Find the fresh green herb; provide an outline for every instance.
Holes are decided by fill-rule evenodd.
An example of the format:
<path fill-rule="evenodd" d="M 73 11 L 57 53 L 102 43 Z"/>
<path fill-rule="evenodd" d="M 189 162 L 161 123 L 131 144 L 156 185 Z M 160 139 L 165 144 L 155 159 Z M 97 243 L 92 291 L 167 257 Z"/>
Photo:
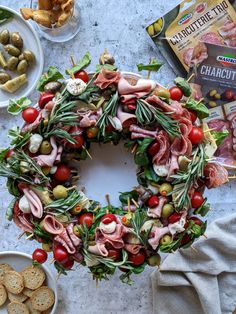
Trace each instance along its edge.
<path fill-rule="evenodd" d="M 156 173 L 153 168 L 154 167 L 145 167 L 144 171 L 144 175 L 146 179 L 150 182 L 158 183 L 160 180 L 160 178 Z"/>
<path fill-rule="evenodd" d="M 80 201 L 82 197 L 80 193 L 77 191 L 72 191 L 66 199 L 60 199 L 52 202 L 46 206 L 45 205 L 45 209 L 50 209 L 50 211 L 53 210 L 56 212 L 56 215 L 65 214 L 63 213 L 67 212 L 75 207 Z"/>
<path fill-rule="evenodd" d="M 78 63 L 78 64 L 74 66 L 70 69 L 68 69 L 66 70 L 66 74 L 71 75 L 83 69 L 88 66 L 91 62 L 91 56 L 89 52 L 86 52 L 86 53 L 83 57 Z"/>
<path fill-rule="evenodd" d="M 203 119 L 208 117 L 209 115 L 209 111 L 207 107 L 205 106 L 203 102 L 201 102 L 197 101 L 192 98 L 189 98 L 184 106 L 188 109 L 192 110 L 196 112 L 199 119 Z"/>
<path fill-rule="evenodd" d="M 23 111 L 26 108 L 31 104 L 31 102 L 28 98 L 24 97 L 23 97 L 18 100 L 14 100 L 10 99 L 9 102 L 8 108 L 7 109 L 8 113 L 13 114 L 11 115 L 16 115 Z"/>
<path fill-rule="evenodd" d="M 159 248 L 161 252 L 166 253 L 170 252 L 175 251 L 180 247 L 183 236 L 183 234 L 181 234 L 178 239 L 174 240 L 171 242 L 167 244 L 161 244 Z"/>
<path fill-rule="evenodd" d="M 148 138 L 143 139 L 145 140 L 139 141 L 138 140 L 138 145 L 139 145 L 135 153 L 134 158 L 135 163 L 140 166 L 144 166 L 148 165 L 150 161 L 148 156 L 147 151 L 148 146 L 152 143 L 154 139 Z"/>
<path fill-rule="evenodd" d="M 60 79 L 63 79 L 63 75 L 60 73 L 56 67 L 51 66 L 47 69 L 49 70 L 41 76 L 37 84 L 37 90 L 41 92 L 45 91 L 44 90 L 44 87 L 47 83 L 52 81 L 56 81 Z"/>
<path fill-rule="evenodd" d="M 54 263 L 54 267 L 55 267 L 59 275 L 60 274 L 67 275 L 67 271 L 65 269 L 61 264 L 56 261 Z"/>
<path fill-rule="evenodd" d="M 95 102 L 98 102 L 101 97 L 100 93 L 100 89 L 96 86 L 87 86 L 86 90 L 81 94 L 77 96 L 76 95 L 76 99 L 86 102 L 87 104 Z"/>
<path fill-rule="evenodd" d="M 146 220 L 147 218 L 147 213 L 146 209 L 142 208 L 138 208 L 135 212 L 133 217 L 131 219 L 132 226 L 134 230 L 134 232 L 136 236 L 139 240 L 142 245 L 146 248 L 148 241 L 148 237 L 151 230 L 151 228 L 149 231 L 145 232 L 141 232 L 141 228 Z"/>
<path fill-rule="evenodd" d="M 192 94 L 192 90 L 190 84 L 189 85 L 188 81 L 181 77 L 177 77 L 174 81 L 177 86 L 181 89 L 184 95 L 184 96 L 188 97 Z"/>
<path fill-rule="evenodd" d="M 55 128 L 53 129 L 47 133 L 44 133 L 44 138 L 51 138 L 49 137 L 53 136 L 67 140 L 67 142 L 74 144 L 76 143 L 76 141 L 66 130 L 57 128 Z"/>
<path fill-rule="evenodd" d="M 7 208 L 6 215 L 6 219 L 10 221 L 13 219 L 13 211 L 16 200 L 17 199 L 13 199 L 10 203 Z"/>
<path fill-rule="evenodd" d="M 2 8 L 0 10 L 0 24 L 1 24 L 12 18 L 13 18 L 14 14 L 11 12 Z"/>
<path fill-rule="evenodd" d="M 137 105 L 135 114 L 139 123 L 146 126 L 151 124 L 156 123 L 160 124 L 165 131 L 171 136 L 177 137 L 180 136 L 180 132 L 178 122 L 170 117 L 170 113 L 165 113 L 158 109 L 154 107 L 143 99 L 139 99 L 138 101 L 137 99 Z"/>
<path fill-rule="evenodd" d="M 6 157 L 6 155 L 9 150 L 10 149 L 1 149 L 0 152 L 0 163 L 4 161 Z"/>
<path fill-rule="evenodd" d="M 211 208 L 210 204 L 206 202 L 208 201 L 206 199 L 203 204 L 193 212 L 195 213 L 193 214 L 200 215 L 203 217 L 208 213 Z"/>
<path fill-rule="evenodd" d="M 98 64 L 96 66 L 96 73 L 98 73 L 103 69 L 105 69 L 111 71 L 116 71 L 117 69 L 117 67 L 115 65 L 107 64 L 102 65 Z"/>
<path fill-rule="evenodd" d="M 32 133 L 28 132 L 24 134 L 21 134 L 21 131 L 19 127 L 17 127 L 10 129 L 8 132 L 8 137 L 12 140 L 10 144 L 15 146 L 15 148 L 21 148 L 25 145 L 26 145 L 29 140 L 31 136 L 31 134 Z"/>
<path fill-rule="evenodd" d="M 20 193 L 17 187 L 16 180 L 11 178 L 8 178 L 7 181 L 7 185 L 6 183 L 8 190 L 8 192 L 12 195 L 16 197 L 20 196 Z"/>
<path fill-rule="evenodd" d="M 136 201 L 138 200 L 139 195 L 137 191 L 135 190 L 131 190 L 133 191 L 125 192 L 120 192 L 119 201 L 120 199 L 120 201 L 123 205 L 127 205 L 128 201 L 129 198 L 130 200 L 133 199 Z"/>
<path fill-rule="evenodd" d="M 40 224 L 36 223 L 38 222 L 33 222 L 34 226 L 34 228 L 33 233 L 37 236 L 45 241 L 50 241 L 51 239 L 51 234 L 47 232 L 43 229 L 41 228 Z"/>
<path fill-rule="evenodd" d="M 216 145 L 219 146 L 222 144 L 225 139 L 229 134 L 228 130 L 224 130 L 222 131 L 211 131 L 211 133 L 214 138 L 216 142 Z"/>
<path fill-rule="evenodd" d="M 157 72 L 164 63 L 160 62 L 159 63 L 156 59 L 152 59 L 150 63 L 146 65 L 142 63 L 141 63 L 137 65 L 138 71 L 142 71 L 144 70 Z"/>

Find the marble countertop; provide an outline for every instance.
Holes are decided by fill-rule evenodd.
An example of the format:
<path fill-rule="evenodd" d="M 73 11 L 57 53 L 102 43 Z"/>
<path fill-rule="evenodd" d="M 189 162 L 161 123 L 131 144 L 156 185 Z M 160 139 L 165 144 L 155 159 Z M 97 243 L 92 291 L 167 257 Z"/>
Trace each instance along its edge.
<path fill-rule="evenodd" d="M 105 47 L 115 56 L 119 68 L 128 71 L 136 71 L 136 63 L 146 62 L 154 56 L 164 60 L 146 33 L 145 27 L 148 23 L 164 13 L 179 2 L 175 0 L 145 0 L 137 0 L 133 1 L 127 0 L 118 1 L 112 0 L 85 0 L 78 3 L 81 11 L 80 24 L 80 31 L 74 39 L 66 43 L 60 44 L 52 43 L 42 38 L 41 40 L 45 56 L 45 69 L 50 65 L 56 66 L 62 70 L 66 68 L 69 62 L 69 57 L 72 53 L 79 58 L 88 50 L 92 53 L 93 60 L 90 67 L 93 68 Z M 59 281 L 59 303 L 57 314 L 91 314 L 138 313 L 142 314 L 151 313 L 152 309 L 151 288 L 149 276 L 153 269 L 149 268 L 142 274 L 134 278 L 135 282 L 131 287 L 120 283 L 117 274 L 109 281 L 100 283 L 97 287 L 86 269 L 79 267 L 75 272 L 70 272 L 67 277 L 62 276 Z M 17 241 L 20 231 L 5 219 L 5 210 L 11 198 L 7 191 L 4 180 L 0 178 L 0 251 L 15 250 L 30 253 L 37 247 L 37 243 L 27 241 L 23 238 Z M 230 214 L 235 208 L 235 200 L 233 190 L 236 184 L 229 184 L 224 187 L 210 192 L 210 199 L 212 203 L 212 210 L 208 217 L 209 221 L 226 214 Z M 4 110 L 0 110 L 0 147 L 8 146 L 7 132 L 9 128 L 20 124 L 19 118 L 11 116 Z M 174 78 L 174 74 L 166 63 L 155 77 L 162 85 L 168 84 Z M 30 1 L 5 0 L 3 4 L 17 10 L 22 6 L 28 6 Z M 32 94 L 30 98 L 35 99 L 36 94 Z"/>

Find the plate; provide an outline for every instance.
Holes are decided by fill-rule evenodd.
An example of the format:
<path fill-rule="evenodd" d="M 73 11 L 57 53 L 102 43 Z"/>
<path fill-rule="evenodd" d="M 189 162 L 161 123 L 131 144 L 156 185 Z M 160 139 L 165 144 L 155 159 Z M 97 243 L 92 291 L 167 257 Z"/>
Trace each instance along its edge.
<path fill-rule="evenodd" d="M 0 252 L 0 264 L 5 263 L 6 263 L 12 266 L 16 271 L 20 271 L 24 268 L 32 264 L 32 260 L 30 255 L 24 253 L 12 251 L 9 251 L 5 252 Z M 56 278 L 55 280 L 52 273 L 46 266 L 42 265 L 43 270 L 46 274 L 46 285 L 54 291 L 55 297 L 55 303 L 50 313 L 48 314 L 55 314 L 56 312 L 57 305 L 58 301 L 58 296 Z M 2 307 L 0 307 L 0 314 L 7 314 L 6 306 L 5 305 Z"/>
<path fill-rule="evenodd" d="M 0 31 L 6 28 L 10 31 L 18 31 L 21 35 L 24 41 L 24 48 L 31 50 L 35 54 L 36 58 L 36 63 L 28 70 L 27 75 L 28 79 L 28 83 L 21 88 L 13 94 L 8 93 L 4 91 L 0 90 L 0 108 L 6 107 L 10 98 L 19 99 L 19 98 L 28 96 L 34 89 L 43 71 L 44 59 L 42 47 L 39 38 L 37 34 L 31 25 L 22 18 L 19 13 L 9 8 L 4 6 L 0 6 L 0 9 L 4 9 L 9 11 L 13 13 L 14 17 L 10 20 L 0 25 Z M 3 49 L 0 43 L 1 49 L 0 47 L 1 52 Z M 11 76 L 16 76 L 15 74 Z"/>

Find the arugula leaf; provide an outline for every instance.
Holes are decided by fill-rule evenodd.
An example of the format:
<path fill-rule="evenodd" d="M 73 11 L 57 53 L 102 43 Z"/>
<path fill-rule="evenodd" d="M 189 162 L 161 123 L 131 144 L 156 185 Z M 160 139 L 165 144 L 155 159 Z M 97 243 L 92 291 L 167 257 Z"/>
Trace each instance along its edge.
<path fill-rule="evenodd" d="M 145 166 L 149 164 L 149 160 L 148 156 L 147 151 L 148 146 L 153 142 L 153 139 L 147 138 L 146 137 L 143 141 L 139 141 L 139 146 L 137 150 L 136 151 L 134 158 L 135 163 L 140 166 Z"/>
<path fill-rule="evenodd" d="M 9 149 L 0 149 L 0 163 L 4 161 L 7 153 Z"/>
<path fill-rule="evenodd" d="M 154 167 L 146 167 L 144 171 L 144 175 L 145 177 L 148 181 L 157 183 L 159 182 L 161 178 L 157 175 L 153 168 Z"/>
<path fill-rule="evenodd" d="M 1 8 L 0 11 L 0 24 L 1 24 L 10 19 L 15 15 L 11 12 L 7 10 Z"/>
<path fill-rule="evenodd" d="M 214 138 L 216 142 L 216 145 L 219 146 L 222 144 L 225 139 L 229 134 L 228 130 L 224 130 L 222 131 L 211 131 L 211 133 Z"/>
<path fill-rule="evenodd" d="M 146 65 L 142 63 L 138 64 L 137 65 L 138 71 L 142 71 L 144 70 L 157 72 L 164 63 L 160 62 L 159 62 L 155 59 L 153 59 L 150 63 Z"/>
<path fill-rule="evenodd" d="M 9 102 L 8 108 L 7 109 L 8 113 L 13 114 L 11 115 L 16 115 L 18 114 L 26 108 L 31 104 L 31 102 L 28 98 L 24 97 L 23 97 L 18 100 L 14 100 L 10 99 Z"/>
<path fill-rule="evenodd" d="M 96 73 L 99 73 L 103 68 L 110 71 L 114 71 L 117 70 L 117 66 L 109 64 L 105 64 L 103 65 L 97 64 L 95 68 Z"/>
<path fill-rule="evenodd" d="M 206 202 L 208 201 L 206 199 L 203 204 L 193 212 L 195 213 L 193 214 L 200 215 L 203 217 L 208 213 L 211 208 L 210 204 Z"/>
<path fill-rule="evenodd" d="M 59 80 L 64 78 L 62 74 L 60 73 L 56 67 L 51 66 L 47 69 L 49 70 L 41 76 L 37 84 L 37 90 L 42 92 L 43 90 L 44 92 L 44 87 L 48 82 L 55 81 Z"/>
<path fill-rule="evenodd" d="M 136 190 L 131 190 L 133 191 L 125 192 L 120 192 L 120 194 L 119 199 L 121 203 L 127 205 L 128 201 L 129 198 L 130 200 L 133 199 L 137 201 L 138 199 L 139 194 L 138 193 Z"/>
<path fill-rule="evenodd" d="M 83 57 L 78 63 L 78 64 L 74 66 L 70 69 L 68 69 L 66 70 L 66 74 L 70 75 L 75 73 L 83 69 L 88 66 L 91 62 L 91 56 L 89 52 L 87 51 L 85 55 Z"/>
<path fill-rule="evenodd" d="M 181 89 L 184 95 L 184 96 L 189 97 L 191 95 L 192 91 L 190 84 L 183 78 L 181 77 L 177 77 L 174 81 L 177 86 Z"/>
<path fill-rule="evenodd" d="M 20 196 L 20 193 L 16 185 L 16 180 L 12 178 L 8 178 L 7 181 L 7 185 L 6 183 L 8 190 L 8 192 L 14 196 L 16 197 Z"/>
<path fill-rule="evenodd" d="M 196 112 L 199 119 L 203 119 L 208 117 L 209 115 L 209 111 L 207 107 L 201 102 L 199 102 L 193 99 L 194 98 L 189 98 L 191 99 L 188 99 L 185 105 L 186 108 L 189 109 L 190 109 Z"/>
<path fill-rule="evenodd" d="M 35 226 L 34 230 L 34 234 L 40 238 L 46 241 L 50 241 L 51 239 L 51 234 L 50 234 L 41 228 L 40 224 L 36 223 L 38 222 L 33 222 L 34 226 Z"/>
<path fill-rule="evenodd" d="M 66 270 L 61 264 L 56 261 L 54 262 L 54 266 L 59 274 L 67 275 L 67 271 Z"/>

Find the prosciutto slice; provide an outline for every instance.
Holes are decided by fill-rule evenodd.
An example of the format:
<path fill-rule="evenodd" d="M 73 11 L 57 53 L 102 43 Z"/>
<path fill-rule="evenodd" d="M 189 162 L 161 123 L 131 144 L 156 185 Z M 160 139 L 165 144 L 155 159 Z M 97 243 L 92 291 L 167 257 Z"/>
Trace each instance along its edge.
<path fill-rule="evenodd" d="M 64 227 L 55 217 L 51 215 L 47 215 L 44 219 L 43 222 L 43 226 L 45 230 L 46 231 L 51 234 L 56 235 L 63 233 Z"/>
<path fill-rule="evenodd" d="M 108 255 L 108 250 L 106 248 L 105 244 L 101 243 L 97 243 L 97 244 L 93 246 L 89 246 L 88 249 L 89 252 L 93 254 L 98 255 L 105 257 L 109 256 Z"/>
<path fill-rule="evenodd" d="M 190 83 L 190 84 L 192 91 L 191 97 L 196 100 L 199 101 L 203 96 L 202 91 L 201 87 L 202 89 L 201 85 L 194 83 Z"/>
<path fill-rule="evenodd" d="M 43 109 L 44 110 L 41 110 L 38 116 L 34 122 L 30 124 L 26 124 L 22 129 L 21 132 L 24 134 L 31 130 L 35 130 L 38 127 L 42 120 L 48 116 L 48 114 L 47 110 Z"/>
<path fill-rule="evenodd" d="M 155 138 L 157 135 L 157 131 L 153 131 L 147 130 L 138 126 L 139 125 L 132 124 L 129 129 L 131 133 L 131 139 L 144 138 Z"/>
<path fill-rule="evenodd" d="M 57 152 L 57 156 L 55 160 L 56 163 L 59 163 L 61 160 L 61 156 L 63 151 L 63 147 L 64 146 L 60 145 Z"/>
<path fill-rule="evenodd" d="M 43 167 L 44 166 L 49 167 L 53 167 L 54 164 L 57 158 L 58 154 L 58 149 L 56 143 L 55 137 L 52 136 L 50 139 L 51 147 L 52 145 L 52 150 L 50 154 L 48 155 L 41 155 L 34 157 L 39 166 Z"/>
<path fill-rule="evenodd" d="M 31 211 L 33 216 L 37 218 L 42 218 L 43 214 L 43 208 L 42 203 L 40 199 L 35 192 L 28 188 L 24 188 L 23 191 L 23 192 L 29 203 Z"/>
<path fill-rule="evenodd" d="M 123 128 L 126 128 L 131 127 L 129 126 L 137 121 L 136 115 L 129 113 L 127 113 L 122 110 L 122 106 L 119 106 L 117 112 L 117 116 L 121 123 Z"/>
<path fill-rule="evenodd" d="M 73 223 L 70 223 L 67 227 L 66 229 L 69 236 L 72 242 L 75 247 L 79 246 L 81 243 L 81 239 L 76 236 L 73 231 L 73 225 L 74 227 Z"/>
<path fill-rule="evenodd" d="M 169 159 L 170 151 L 170 143 L 168 135 L 165 131 L 161 130 L 156 137 L 156 141 L 159 145 L 160 148 L 158 152 L 153 158 L 152 162 L 158 165 L 165 165 Z"/>
<path fill-rule="evenodd" d="M 55 237 L 54 240 L 59 243 L 66 248 L 67 252 L 70 254 L 75 254 L 76 250 L 74 245 L 71 240 L 68 234 L 67 233 L 66 229 L 64 229 L 64 231 Z"/>
<path fill-rule="evenodd" d="M 167 202 L 167 198 L 165 197 L 161 197 L 159 198 L 159 202 L 158 206 L 157 206 L 153 208 L 148 208 L 147 215 L 148 216 L 153 218 L 157 218 L 161 217 L 162 209 L 166 202 Z"/>
<path fill-rule="evenodd" d="M 118 84 L 119 80 L 120 80 L 121 76 L 120 72 L 116 71 L 111 71 L 104 68 L 103 68 L 99 74 L 98 75 L 95 81 L 94 80 L 94 85 L 98 86 L 101 89 L 105 89 L 111 85 L 114 84 Z"/>
<path fill-rule="evenodd" d="M 138 254 L 140 250 L 142 247 L 142 245 L 138 244 L 128 244 L 126 243 L 124 247 L 125 250 L 132 254 Z"/>
<path fill-rule="evenodd" d="M 158 97 L 154 95 L 153 96 L 149 96 L 146 100 L 149 104 L 153 105 L 153 106 L 158 108 L 165 112 L 174 113 L 176 113 L 176 109 L 178 113 L 178 109 L 175 108 L 165 102 Z"/>
<path fill-rule="evenodd" d="M 149 243 L 154 250 L 156 250 L 159 245 L 160 240 L 164 235 L 169 233 L 169 229 L 168 226 L 164 227 L 157 227 L 155 226 L 153 227 L 151 232 L 154 236 L 148 240 Z"/>
<path fill-rule="evenodd" d="M 183 155 L 187 155 L 187 156 L 191 153 L 192 149 L 192 145 L 189 139 L 184 137 L 185 136 L 180 136 L 182 137 L 176 137 L 173 142 L 171 146 L 171 153 L 177 156 Z"/>
<path fill-rule="evenodd" d="M 179 169 L 178 156 L 176 154 L 172 154 L 171 157 L 170 161 L 170 165 L 168 175 L 167 179 L 168 177 L 168 180 L 171 176 L 171 175 L 175 174 L 178 169 Z"/>
<path fill-rule="evenodd" d="M 206 178 L 206 185 L 208 188 L 209 189 L 218 187 L 227 182 L 228 182 L 228 173 L 226 169 L 222 166 L 220 164 L 214 163 L 208 163 L 205 168 L 204 170 L 204 174 Z"/>
<path fill-rule="evenodd" d="M 13 215 L 13 220 L 17 227 L 19 227 L 22 231 L 32 233 L 33 231 L 33 226 L 31 222 L 29 220 L 29 215 L 25 214 L 21 214 L 19 215 Z"/>
<path fill-rule="evenodd" d="M 117 223 L 115 231 L 112 233 L 106 234 L 108 233 L 104 233 L 104 232 L 99 226 L 96 230 L 96 234 L 95 237 L 96 243 L 104 244 L 109 243 L 113 247 L 116 249 L 120 249 L 124 247 L 124 242 L 122 238 L 124 236 L 125 232 L 124 226 L 121 224 Z"/>

